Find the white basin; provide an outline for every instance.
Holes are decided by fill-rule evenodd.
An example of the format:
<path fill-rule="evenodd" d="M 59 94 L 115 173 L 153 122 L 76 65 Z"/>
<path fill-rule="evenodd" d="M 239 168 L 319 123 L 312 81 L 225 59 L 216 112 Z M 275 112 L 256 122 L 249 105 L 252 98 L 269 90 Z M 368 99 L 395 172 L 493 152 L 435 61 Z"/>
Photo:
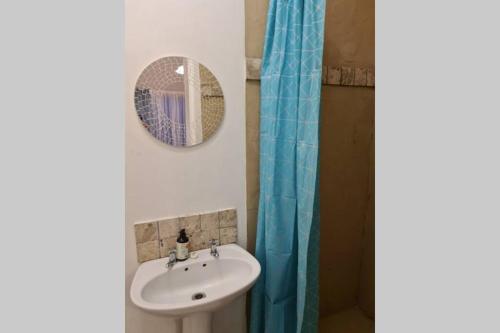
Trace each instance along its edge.
<path fill-rule="evenodd" d="M 132 302 L 140 308 L 146 311 L 175 318 L 191 319 L 191 321 L 184 320 L 185 332 L 188 325 L 197 332 L 210 332 L 211 312 L 229 303 L 250 289 L 260 274 L 261 268 L 257 260 L 249 253 L 237 245 L 233 244 L 218 246 L 219 257 L 212 256 L 209 249 L 198 251 L 198 258 L 175 263 L 173 267 L 167 268 L 168 257 L 142 263 L 137 270 L 131 285 L 130 294 Z"/>

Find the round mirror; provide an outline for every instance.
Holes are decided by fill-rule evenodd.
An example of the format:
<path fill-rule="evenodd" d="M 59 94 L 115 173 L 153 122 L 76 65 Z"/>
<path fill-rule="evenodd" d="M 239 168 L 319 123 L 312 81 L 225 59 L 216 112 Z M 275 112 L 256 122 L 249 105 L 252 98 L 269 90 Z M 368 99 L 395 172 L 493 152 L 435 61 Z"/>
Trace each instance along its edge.
<path fill-rule="evenodd" d="M 191 59 L 182 57 L 166 57 L 157 60 L 146 67 L 137 80 L 135 91 L 135 107 L 142 124 L 153 136 L 165 143 L 175 146 L 191 146 L 199 144 L 209 139 L 217 130 L 223 119 L 225 106 L 223 93 L 220 85 L 216 78 L 206 67 Z"/>

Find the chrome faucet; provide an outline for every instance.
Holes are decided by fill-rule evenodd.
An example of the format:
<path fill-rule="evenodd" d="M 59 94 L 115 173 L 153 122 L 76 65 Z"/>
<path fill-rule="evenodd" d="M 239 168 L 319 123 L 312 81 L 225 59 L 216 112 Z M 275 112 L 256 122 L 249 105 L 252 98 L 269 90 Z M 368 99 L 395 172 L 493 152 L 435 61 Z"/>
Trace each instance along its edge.
<path fill-rule="evenodd" d="M 219 254 L 217 249 L 218 241 L 214 239 L 212 239 L 209 241 L 210 247 L 210 254 L 215 257 L 219 257 Z"/>
<path fill-rule="evenodd" d="M 167 267 L 169 268 L 173 267 L 177 260 L 176 259 L 176 250 L 171 250 L 169 254 L 169 259 L 167 263 Z"/>

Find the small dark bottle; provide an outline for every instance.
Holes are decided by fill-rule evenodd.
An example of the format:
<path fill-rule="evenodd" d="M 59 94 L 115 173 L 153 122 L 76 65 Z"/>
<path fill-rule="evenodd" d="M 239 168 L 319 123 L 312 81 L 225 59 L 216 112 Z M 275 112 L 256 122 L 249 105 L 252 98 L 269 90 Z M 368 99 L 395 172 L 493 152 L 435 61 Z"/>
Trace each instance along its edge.
<path fill-rule="evenodd" d="M 181 229 L 177 240 L 176 247 L 176 252 L 177 258 L 175 258 L 179 261 L 183 261 L 187 259 L 188 259 L 189 255 L 188 244 L 189 246 L 189 238 L 187 237 L 185 229 Z"/>

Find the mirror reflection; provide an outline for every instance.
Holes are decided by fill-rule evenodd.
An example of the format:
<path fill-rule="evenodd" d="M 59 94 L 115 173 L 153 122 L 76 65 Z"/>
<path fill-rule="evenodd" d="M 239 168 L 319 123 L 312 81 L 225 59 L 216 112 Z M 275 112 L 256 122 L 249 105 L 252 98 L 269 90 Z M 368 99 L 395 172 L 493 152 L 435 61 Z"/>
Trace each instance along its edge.
<path fill-rule="evenodd" d="M 221 124 L 224 114 L 224 96 L 220 85 L 216 78 L 206 67 L 191 59 L 183 57 L 166 57 L 155 61 L 144 69 L 137 81 L 135 89 L 135 107 L 142 124 L 154 137 L 167 144 L 180 147 L 197 145 L 209 139 L 217 130 Z"/>

